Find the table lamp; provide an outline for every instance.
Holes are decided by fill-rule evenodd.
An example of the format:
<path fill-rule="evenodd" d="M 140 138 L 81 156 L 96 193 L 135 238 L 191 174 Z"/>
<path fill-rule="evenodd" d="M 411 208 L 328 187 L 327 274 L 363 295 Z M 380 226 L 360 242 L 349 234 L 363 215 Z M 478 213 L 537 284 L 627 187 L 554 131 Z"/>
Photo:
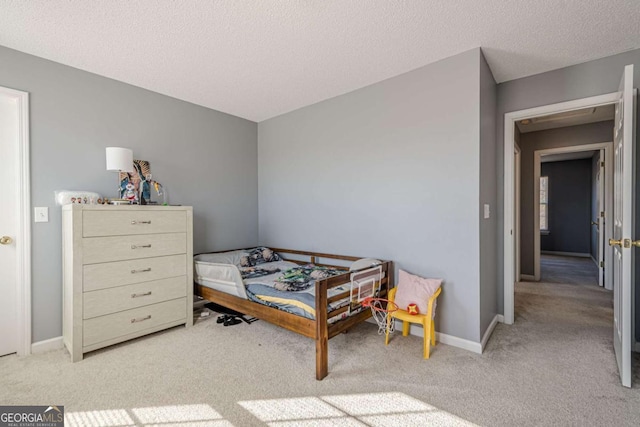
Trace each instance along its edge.
<path fill-rule="evenodd" d="M 133 157 L 133 153 L 131 149 L 116 147 L 106 147 L 106 169 L 109 171 L 125 172 L 130 173 L 134 172 Z M 120 179 L 118 174 L 118 194 L 117 198 L 121 198 L 120 187 Z"/>

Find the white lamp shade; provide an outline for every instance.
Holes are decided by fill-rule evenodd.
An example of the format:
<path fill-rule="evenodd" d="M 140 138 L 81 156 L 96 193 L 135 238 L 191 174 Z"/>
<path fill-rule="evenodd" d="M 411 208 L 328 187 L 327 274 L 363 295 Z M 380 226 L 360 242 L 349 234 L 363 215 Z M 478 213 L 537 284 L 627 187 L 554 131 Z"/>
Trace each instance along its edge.
<path fill-rule="evenodd" d="M 133 153 L 131 149 L 124 148 L 118 147 L 106 147 L 106 169 L 110 171 L 134 172 L 133 161 Z"/>

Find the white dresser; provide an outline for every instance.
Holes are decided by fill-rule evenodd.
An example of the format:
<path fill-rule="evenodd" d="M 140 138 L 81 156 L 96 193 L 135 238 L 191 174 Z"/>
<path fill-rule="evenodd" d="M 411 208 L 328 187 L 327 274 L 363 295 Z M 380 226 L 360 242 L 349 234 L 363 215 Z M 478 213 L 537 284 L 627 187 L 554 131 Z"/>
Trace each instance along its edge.
<path fill-rule="evenodd" d="M 83 354 L 100 348 L 181 324 L 189 326 L 193 323 L 193 259 L 192 207 L 79 205 L 73 204 L 63 207 L 62 225 L 63 255 L 63 330 L 64 342 L 74 361 L 82 360 Z"/>

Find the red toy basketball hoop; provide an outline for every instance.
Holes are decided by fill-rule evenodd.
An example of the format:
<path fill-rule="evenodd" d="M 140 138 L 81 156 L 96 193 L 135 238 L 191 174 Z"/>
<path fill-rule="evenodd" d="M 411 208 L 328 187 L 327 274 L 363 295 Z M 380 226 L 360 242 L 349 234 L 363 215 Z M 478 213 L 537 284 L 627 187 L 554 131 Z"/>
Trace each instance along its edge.
<path fill-rule="evenodd" d="M 387 299 L 368 297 L 361 302 L 364 307 L 370 307 L 372 315 L 379 327 L 378 332 L 380 335 L 388 332 L 392 333 L 394 330 L 395 319 L 390 314 L 398 310 L 400 308 L 394 302 Z"/>

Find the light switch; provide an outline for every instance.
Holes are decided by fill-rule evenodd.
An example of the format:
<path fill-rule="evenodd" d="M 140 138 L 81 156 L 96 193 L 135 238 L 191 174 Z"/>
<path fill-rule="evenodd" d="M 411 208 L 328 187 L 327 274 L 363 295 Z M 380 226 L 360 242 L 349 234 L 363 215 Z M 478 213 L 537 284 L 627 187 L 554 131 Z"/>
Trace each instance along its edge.
<path fill-rule="evenodd" d="M 47 222 L 49 221 L 48 214 L 48 207 L 35 207 L 34 210 L 34 222 Z"/>
<path fill-rule="evenodd" d="M 488 204 L 484 204 L 484 219 L 489 219 L 490 217 L 490 205 Z"/>

